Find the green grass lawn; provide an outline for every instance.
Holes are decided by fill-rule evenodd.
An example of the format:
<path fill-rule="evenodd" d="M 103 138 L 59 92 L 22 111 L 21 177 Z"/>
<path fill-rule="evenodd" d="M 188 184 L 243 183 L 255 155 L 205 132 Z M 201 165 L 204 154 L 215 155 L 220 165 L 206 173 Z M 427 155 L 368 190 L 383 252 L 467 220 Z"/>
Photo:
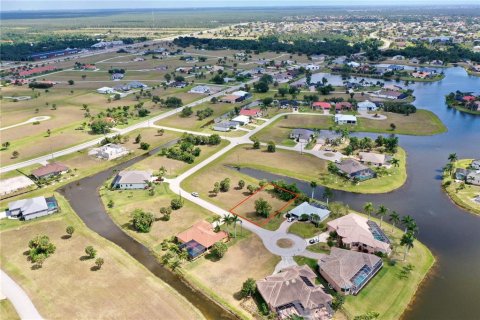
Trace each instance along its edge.
<path fill-rule="evenodd" d="M 357 296 L 347 296 L 345 303 L 339 312 L 348 319 L 352 319 L 356 316 L 364 314 L 370 311 L 378 312 L 381 316 L 377 319 L 399 319 L 412 300 L 419 286 L 435 262 L 435 258 L 428 248 L 417 240 L 414 241 L 414 246 L 409 252 L 405 261 L 403 259 L 403 248 L 398 245 L 403 232 L 399 229 L 395 228 L 384 222 L 383 229 L 393 242 L 393 252 L 391 258 L 396 261 L 396 265 L 390 265 L 384 259 L 384 266 L 380 271 L 362 290 Z M 318 268 L 316 260 L 303 257 L 295 257 L 295 261 L 299 264 L 306 264 L 313 268 L 318 274 L 317 269 Z M 404 267 L 411 265 L 414 267 L 406 277 L 401 277 L 401 273 Z M 319 279 L 320 284 L 324 282 L 324 279 Z M 373 220 L 379 223 L 378 219 L 373 218 Z"/>
<path fill-rule="evenodd" d="M 387 168 L 388 174 L 383 176 L 371 179 L 354 184 L 350 181 L 339 176 L 328 172 L 322 174 L 319 180 L 319 184 L 325 186 L 335 189 L 359 193 L 384 193 L 392 191 L 402 186 L 406 182 L 407 176 L 406 165 L 407 167 L 407 156 L 405 150 L 399 147 L 397 152 L 394 157 L 399 160 L 399 166 L 397 167 L 392 166 L 389 170 Z"/>
<path fill-rule="evenodd" d="M 445 174 L 442 183 L 443 187 L 447 194 L 454 203 L 468 211 L 475 214 L 480 215 L 480 204 L 472 200 L 475 196 L 480 195 L 480 186 L 471 185 L 467 184 L 462 184 L 457 182 L 453 179 L 451 175 Z M 466 168 L 469 166 L 473 159 L 462 159 L 455 162 L 455 168 Z"/>
<path fill-rule="evenodd" d="M 288 232 L 299 236 L 306 239 L 311 238 L 318 234 L 322 232 L 322 228 L 318 228 L 312 223 L 307 221 L 305 222 L 304 222 L 299 221 L 295 222 L 289 227 Z"/>
<path fill-rule="evenodd" d="M 326 244 L 328 243 L 319 242 L 312 245 L 307 246 L 307 250 L 318 253 L 329 253 L 330 251 L 330 247 Z"/>
<path fill-rule="evenodd" d="M 0 300 L 0 318 L 6 320 L 15 320 L 20 319 L 20 318 L 10 301 L 6 299 L 2 299 L 4 300 Z"/>

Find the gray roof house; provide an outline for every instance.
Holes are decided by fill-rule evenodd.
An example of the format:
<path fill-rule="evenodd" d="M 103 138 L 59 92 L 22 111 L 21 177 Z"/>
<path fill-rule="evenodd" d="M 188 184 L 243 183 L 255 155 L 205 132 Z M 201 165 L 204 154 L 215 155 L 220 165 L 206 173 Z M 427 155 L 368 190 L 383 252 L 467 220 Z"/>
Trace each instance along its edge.
<path fill-rule="evenodd" d="M 324 292 L 324 287 L 315 284 L 316 275 L 307 265 L 302 266 L 294 266 L 283 269 L 280 273 L 274 274 L 256 282 L 258 291 L 261 295 L 271 310 L 277 313 L 280 319 L 287 319 L 295 315 L 307 319 L 316 319 L 321 320 L 326 319 L 330 319 L 333 313 L 330 305 L 332 301 L 332 296 Z"/>
<path fill-rule="evenodd" d="M 149 182 L 153 180 L 152 172 L 147 171 L 143 171 L 135 170 L 129 171 L 125 170 L 118 173 L 118 174 L 113 181 L 112 184 L 113 187 L 119 189 L 143 189 L 147 188 Z"/>
<path fill-rule="evenodd" d="M 290 134 L 290 139 L 293 139 L 301 143 L 309 143 L 315 136 L 316 135 L 314 131 L 313 130 L 303 129 L 293 129 L 291 133 Z"/>
<path fill-rule="evenodd" d="M 469 172 L 469 170 L 462 168 L 456 168 L 454 175 L 456 180 L 465 180 L 467 175 Z"/>
<path fill-rule="evenodd" d="M 378 108 L 376 104 L 368 100 L 365 101 L 361 102 L 360 101 L 357 105 L 357 110 L 360 111 L 376 111 Z"/>
<path fill-rule="evenodd" d="M 467 175 L 465 179 L 466 183 L 468 184 L 480 186 L 480 170 L 475 171 L 471 170 Z"/>
<path fill-rule="evenodd" d="M 237 129 L 239 126 L 239 122 L 233 121 L 224 121 L 214 124 L 213 129 L 215 131 L 227 132 L 231 130 L 233 127 L 233 129 Z"/>
<path fill-rule="evenodd" d="M 301 217 L 303 214 L 308 215 L 310 220 L 311 220 L 313 215 L 315 214 L 319 216 L 321 221 L 325 220 L 329 215 L 330 211 L 326 209 L 322 208 L 318 206 L 315 206 L 305 201 L 301 204 L 289 211 L 288 213 L 292 216 L 296 217 L 297 219 Z"/>
<path fill-rule="evenodd" d="M 473 160 L 470 166 L 471 166 L 471 168 L 475 169 L 480 170 L 480 159 L 475 159 L 477 160 Z"/>
<path fill-rule="evenodd" d="M 337 164 L 336 165 L 339 171 L 343 174 L 350 179 L 356 178 L 360 181 L 368 180 L 376 176 L 375 172 L 370 168 L 353 159 L 346 159 Z"/>
<path fill-rule="evenodd" d="M 42 196 L 28 199 L 24 199 L 11 202 L 8 205 L 8 211 L 7 213 L 10 217 L 28 220 L 51 214 L 58 211 L 58 205 L 54 197 L 46 198 Z"/>
<path fill-rule="evenodd" d="M 333 247 L 329 255 L 324 256 L 318 261 L 319 271 L 323 278 L 338 292 L 347 295 L 351 294 L 356 295 L 375 275 L 383 266 L 382 259 L 375 255 L 371 254 L 347 250 Z"/>

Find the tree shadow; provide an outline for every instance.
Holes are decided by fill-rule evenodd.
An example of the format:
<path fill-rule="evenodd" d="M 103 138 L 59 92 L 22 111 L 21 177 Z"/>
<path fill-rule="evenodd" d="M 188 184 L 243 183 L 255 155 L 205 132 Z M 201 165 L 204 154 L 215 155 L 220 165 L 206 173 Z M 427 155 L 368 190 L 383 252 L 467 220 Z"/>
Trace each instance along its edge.
<path fill-rule="evenodd" d="M 253 195 L 248 191 L 246 191 L 241 194 L 245 196 L 245 197 Z"/>
<path fill-rule="evenodd" d="M 42 265 L 36 264 L 35 264 L 31 266 L 31 270 L 38 270 L 42 268 Z"/>
<path fill-rule="evenodd" d="M 240 301 L 244 299 L 243 295 L 241 291 L 237 291 L 239 292 L 235 292 L 233 295 L 234 299 L 238 301 Z"/>
<path fill-rule="evenodd" d="M 70 235 L 64 235 L 60 237 L 62 238 L 60 239 L 67 240 L 71 238 L 73 237 Z"/>
<path fill-rule="evenodd" d="M 210 252 L 205 255 L 205 259 L 210 260 L 212 262 L 216 262 L 220 260 L 220 258 L 216 255 Z"/>
<path fill-rule="evenodd" d="M 131 231 L 137 231 L 130 222 L 128 222 L 121 225 L 121 227 L 125 229 L 127 229 Z"/>
<path fill-rule="evenodd" d="M 81 261 L 86 261 L 92 259 L 90 257 L 85 255 L 86 256 L 82 256 L 78 259 Z"/>
<path fill-rule="evenodd" d="M 98 271 L 102 268 L 99 268 L 99 267 L 95 265 L 96 266 L 93 266 L 89 269 L 94 272 L 97 271 Z"/>
<path fill-rule="evenodd" d="M 31 251 L 27 250 L 22 253 L 24 256 L 28 256 L 30 252 Z"/>

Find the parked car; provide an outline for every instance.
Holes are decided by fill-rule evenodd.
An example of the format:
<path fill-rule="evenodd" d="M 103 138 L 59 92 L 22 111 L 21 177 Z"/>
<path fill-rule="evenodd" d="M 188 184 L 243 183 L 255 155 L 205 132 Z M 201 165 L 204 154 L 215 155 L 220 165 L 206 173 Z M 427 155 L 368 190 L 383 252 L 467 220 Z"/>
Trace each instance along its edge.
<path fill-rule="evenodd" d="M 290 217 L 287 219 L 288 222 L 292 222 L 296 219 L 294 217 Z"/>
<path fill-rule="evenodd" d="M 192 192 L 191 195 L 195 197 L 199 197 L 199 194 L 196 192 Z"/>
<path fill-rule="evenodd" d="M 310 244 L 314 244 L 320 241 L 319 240 L 318 238 L 314 238 L 310 240 L 309 241 Z"/>

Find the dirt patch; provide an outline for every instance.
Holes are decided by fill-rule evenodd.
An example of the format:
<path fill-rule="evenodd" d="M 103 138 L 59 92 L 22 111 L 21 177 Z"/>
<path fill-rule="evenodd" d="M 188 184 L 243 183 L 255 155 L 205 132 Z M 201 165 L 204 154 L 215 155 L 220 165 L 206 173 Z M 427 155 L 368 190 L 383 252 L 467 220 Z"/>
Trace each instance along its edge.
<path fill-rule="evenodd" d="M 292 240 L 286 238 L 282 238 L 282 239 L 277 240 L 276 244 L 281 248 L 291 248 L 293 245 L 294 244 Z"/>

